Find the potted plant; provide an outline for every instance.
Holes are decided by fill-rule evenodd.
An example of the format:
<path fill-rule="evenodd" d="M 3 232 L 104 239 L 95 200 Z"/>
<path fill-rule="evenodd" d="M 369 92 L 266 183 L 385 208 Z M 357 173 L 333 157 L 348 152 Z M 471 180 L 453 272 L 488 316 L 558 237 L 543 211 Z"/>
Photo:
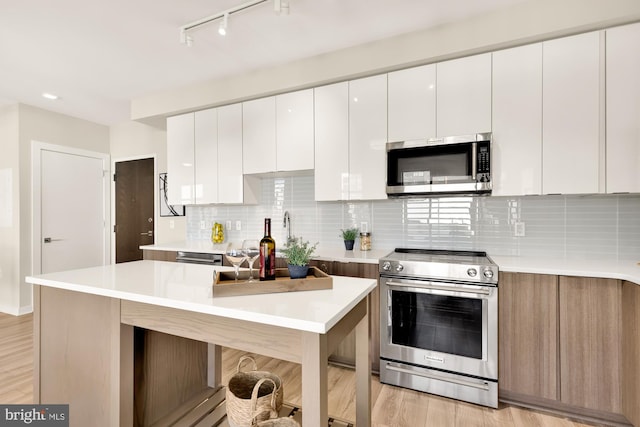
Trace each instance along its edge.
<path fill-rule="evenodd" d="M 358 228 L 352 227 L 354 228 L 342 229 L 341 232 L 341 237 L 343 238 L 346 250 L 353 250 L 355 239 L 358 234 Z"/>
<path fill-rule="evenodd" d="M 281 251 L 288 261 L 289 274 L 291 278 L 302 278 L 306 277 L 308 270 L 310 257 L 314 252 L 318 244 L 318 242 L 311 246 L 309 241 L 305 241 L 301 238 L 292 237 L 287 242 L 285 248 Z"/>

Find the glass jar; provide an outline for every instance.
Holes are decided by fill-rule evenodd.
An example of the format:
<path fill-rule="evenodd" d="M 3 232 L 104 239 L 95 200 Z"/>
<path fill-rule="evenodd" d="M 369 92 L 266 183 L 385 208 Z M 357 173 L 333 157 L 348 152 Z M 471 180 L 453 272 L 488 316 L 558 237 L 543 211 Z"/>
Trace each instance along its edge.
<path fill-rule="evenodd" d="M 363 251 L 367 251 L 371 250 L 371 233 L 369 232 L 361 232 L 360 235 L 360 250 Z"/>
<path fill-rule="evenodd" d="M 212 228 L 211 239 L 214 244 L 223 243 L 224 241 L 224 229 L 222 225 L 222 224 L 215 222 Z"/>

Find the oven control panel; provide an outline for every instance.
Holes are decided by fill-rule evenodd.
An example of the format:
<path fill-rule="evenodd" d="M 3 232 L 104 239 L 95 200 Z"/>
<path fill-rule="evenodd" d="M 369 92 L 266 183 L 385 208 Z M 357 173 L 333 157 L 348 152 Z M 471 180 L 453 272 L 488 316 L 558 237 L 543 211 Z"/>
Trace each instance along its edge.
<path fill-rule="evenodd" d="M 379 274 L 386 276 L 401 276 L 406 278 L 444 280 L 454 280 L 464 282 L 492 285 L 496 284 L 498 280 L 498 270 L 497 266 L 477 265 L 446 263 L 433 263 L 418 265 L 411 262 L 404 262 L 396 260 L 381 260 L 379 266 Z"/>

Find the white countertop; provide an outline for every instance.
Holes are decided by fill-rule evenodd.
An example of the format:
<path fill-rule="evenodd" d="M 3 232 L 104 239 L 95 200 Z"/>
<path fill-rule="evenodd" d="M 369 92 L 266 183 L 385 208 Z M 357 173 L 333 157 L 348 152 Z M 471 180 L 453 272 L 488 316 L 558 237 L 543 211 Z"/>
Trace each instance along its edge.
<path fill-rule="evenodd" d="M 208 240 L 186 240 L 182 241 L 178 241 L 161 244 L 146 245 L 140 246 L 140 249 L 147 250 L 170 251 L 180 251 L 200 253 L 224 254 L 229 242 L 227 242 L 220 244 L 215 244 Z"/>
<path fill-rule="evenodd" d="M 377 285 L 376 280 L 333 276 L 333 290 L 308 291 L 212 298 L 212 284 L 214 268 L 220 271 L 233 271 L 231 267 L 225 267 L 146 260 L 26 277 L 28 283 L 185 310 L 318 333 L 326 333 L 346 314 L 371 292 Z"/>
<path fill-rule="evenodd" d="M 605 257 L 593 258 L 583 258 L 561 257 L 549 258 L 541 256 L 503 256 L 488 254 L 499 267 L 500 271 L 543 274 L 606 278 L 626 280 L 640 285 L 640 257 L 636 260 L 619 260 Z M 342 247 L 324 247 L 320 246 L 312 258 L 333 261 L 367 263 L 377 264 L 379 259 L 391 252 L 393 248 L 386 248 L 362 252 L 356 248 L 352 251 L 347 251 Z M 223 253 L 225 249 L 217 250 L 213 244 L 206 241 L 185 241 L 166 244 L 143 246 L 143 249 L 172 251 L 183 250 L 191 250 L 198 252 Z"/>
<path fill-rule="evenodd" d="M 597 258 L 599 259 L 571 258 L 553 258 L 526 256 L 514 257 L 516 256 L 490 256 L 499 267 L 499 271 L 512 272 L 543 274 L 573 276 L 617 279 L 629 281 L 634 283 L 640 285 L 640 266 L 638 262 L 633 260 L 620 260 Z"/>
<path fill-rule="evenodd" d="M 344 247 L 331 247 L 319 246 L 316 250 L 312 258 L 333 261 L 366 263 L 377 264 L 379 260 L 394 249 L 376 249 L 368 251 L 360 251 L 357 247 L 350 251 L 345 250 Z M 147 250 L 170 251 L 181 251 L 203 253 L 208 253 L 223 254 L 229 243 L 215 244 L 208 240 L 186 240 L 159 244 L 140 246 L 140 249 Z"/>

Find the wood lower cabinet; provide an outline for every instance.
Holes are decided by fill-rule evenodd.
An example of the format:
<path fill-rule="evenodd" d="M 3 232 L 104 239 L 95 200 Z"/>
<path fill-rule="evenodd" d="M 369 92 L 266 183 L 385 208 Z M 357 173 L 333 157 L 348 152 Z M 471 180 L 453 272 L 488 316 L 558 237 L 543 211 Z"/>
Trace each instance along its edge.
<path fill-rule="evenodd" d="M 554 400 L 559 399 L 558 378 L 558 277 L 551 275 L 512 273 L 500 273 L 499 284 L 499 383 L 500 394 L 513 393 Z"/>
<path fill-rule="evenodd" d="M 559 280 L 560 345 L 561 391 L 560 400 L 564 403 L 590 409 L 614 413 L 622 413 L 621 376 L 622 286 L 621 281 L 617 280 L 561 276 Z"/>
<path fill-rule="evenodd" d="M 622 399 L 623 413 L 628 420 L 635 426 L 640 426 L 640 382 L 640 285 L 629 282 L 623 282 L 622 287 L 622 369 L 623 375 L 622 384 Z"/>
<path fill-rule="evenodd" d="M 332 275 L 378 279 L 378 264 L 357 263 L 320 260 L 314 260 L 309 264 L 319 268 L 328 274 Z M 370 353 L 371 357 L 372 371 L 379 372 L 380 347 L 380 301 L 379 288 L 377 287 L 370 294 L 369 304 L 370 336 Z M 355 366 L 355 334 L 352 332 L 344 339 L 335 352 L 331 355 L 330 360 L 338 364 L 351 366 Z"/>
<path fill-rule="evenodd" d="M 177 251 L 170 251 L 148 250 L 143 250 L 143 260 L 169 261 L 176 262 Z"/>
<path fill-rule="evenodd" d="M 630 424 L 640 426 L 640 363 L 640 286 L 620 280 L 516 273 L 500 273 L 499 286 L 499 375 L 500 400 L 530 407 L 550 410 L 598 423 Z"/>

